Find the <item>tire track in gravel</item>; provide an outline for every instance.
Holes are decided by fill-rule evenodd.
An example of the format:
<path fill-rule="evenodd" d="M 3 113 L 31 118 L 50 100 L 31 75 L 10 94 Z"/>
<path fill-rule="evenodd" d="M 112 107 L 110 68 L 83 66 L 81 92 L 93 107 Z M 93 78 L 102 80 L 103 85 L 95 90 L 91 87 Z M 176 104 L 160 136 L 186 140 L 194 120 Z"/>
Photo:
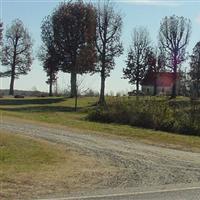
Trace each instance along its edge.
<path fill-rule="evenodd" d="M 110 137 L 95 134 L 85 133 L 77 133 L 74 131 L 70 131 L 59 128 L 50 128 L 40 124 L 38 125 L 26 122 L 2 120 L 0 124 L 0 128 L 10 132 L 27 135 L 32 137 L 41 138 L 56 143 L 61 143 L 66 145 L 75 151 L 78 151 L 79 153 L 95 157 L 102 161 L 109 161 L 111 164 L 119 169 L 118 173 L 105 182 L 103 180 L 101 187 L 108 187 L 110 188 L 121 187 L 125 188 L 128 187 L 153 186 L 171 184 L 178 184 L 182 183 L 186 184 L 193 183 L 200 183 L 200 154 L 153 146 L 137 142 L 133 140 L 129 140 L 126 138 L 116 136 Z"/>

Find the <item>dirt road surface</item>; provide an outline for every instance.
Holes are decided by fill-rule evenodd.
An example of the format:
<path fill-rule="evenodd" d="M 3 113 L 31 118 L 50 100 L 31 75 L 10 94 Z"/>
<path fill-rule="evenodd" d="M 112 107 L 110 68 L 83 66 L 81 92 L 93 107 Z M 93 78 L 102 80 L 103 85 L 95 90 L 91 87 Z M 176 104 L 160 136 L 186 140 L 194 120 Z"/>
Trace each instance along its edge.
<path fill-rule="evenodd" d="M 49 127 L 45 125 L 26 122 L 16 120 L 10 120 L 6 119 L 1 121 L 0 125 L 0 129 L 15 133 L 27 135 L 32 137 L 41 138 L 49 141 L 66 145 L 72 149 L 82 154 L 94 157 L 102 161 L 110 162 L 118 171 L 115 176 L 111 176 L 108 180 L 99 182 L 99 188 L 104 189 L 129 188 L 137 188 L 157 186 L 172 184 L 184 184 L 188 185 L 192 183 L 200 184 L 200 154 L 189 152 L 165 148 L 144 144 L 133 139 L 116 136 L 111 136 L 89 133 L 83 133 L 56 127 L 56 128 Z"/>
<path fill-rule="evenodd" d="M 112 194 L 106 195 L 87 196 L 75 197 L 64 198 L 58 199 L 60 198 L 48 199 L 39 199 L 42 200 L 195 200 L 200 199 L 200 188 L 195 187 L 191 188 L 175 189 L 169 190 L 145 192 L 131 193 Z"/>

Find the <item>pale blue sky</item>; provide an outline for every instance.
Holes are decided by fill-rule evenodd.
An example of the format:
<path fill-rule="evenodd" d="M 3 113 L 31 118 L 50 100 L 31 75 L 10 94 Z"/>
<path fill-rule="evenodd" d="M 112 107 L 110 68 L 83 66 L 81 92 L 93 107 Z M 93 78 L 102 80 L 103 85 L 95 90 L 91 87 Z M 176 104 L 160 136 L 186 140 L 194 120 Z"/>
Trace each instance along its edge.
<path fill-rule="evenodd" d="M 119 1 L 115 1 L 116 9 L 122 13 L 123 17 L 122 41 L 125 49 L 124 53 L 121 57 L 116 59 L 116 67 L 111 73 L 111 77 L 106 80 L 106 92 L 115 91 L 113 92 L 122 91 L 127 91 L 134 87 L 129 85 L 127 80 L 122 79 L 122 70 L 125 65 L 125 61 L 128 47 L 129 47 L 131 40 L 132 29 L 137 26 L 144 26 L 148 28 L 151 37 L 154 44 L 157 44 L 157 37 L 159 29 L 159 25 L 162 18 L 173 14 L 190 18 L 192 25 L 192 34 L 188 48 L 187 48 L 190 54 L 196 42 L 200 41 L 200 1 L 181 1 L 141 0 L 124 0 Z M 61 1 L 49 0 L 0 0 L 1 10 L 1 17 L 3 20 L 5 26 L 9 25 L 13 19 L 17 18 L 21 19 L 26 27 L 28 27 L 34 41 L 34 55 L 39 48 L 41 40 L 40 39 L 40 27 L 42 19 L 52 11 Z M 15 87 L 17 89 L 31 90 L 34 86 L 38 89 L 44 91 L 48 91 L 48 85 L 45 83 L 46 79 L 46 75 L 36 57 L 32 66 L 32 70 L 27 76 L 21 76 L 19 80 L 16 80 Z M 89 87 L 95 90 L 99 90 L 100 86 L 100 79 L 99 74 L 91 76 L 84 76 L 84 82 L 85 88 Z M 58 84 L 60 89 L 66 88 L 69 83 L 69 75 L 61 73 L 59 75 Z M 5 77 L 1 82 L 0 88 L 8 88 L 10 79 Z M 186 67 L 187 63 L 183 66 Z"/>

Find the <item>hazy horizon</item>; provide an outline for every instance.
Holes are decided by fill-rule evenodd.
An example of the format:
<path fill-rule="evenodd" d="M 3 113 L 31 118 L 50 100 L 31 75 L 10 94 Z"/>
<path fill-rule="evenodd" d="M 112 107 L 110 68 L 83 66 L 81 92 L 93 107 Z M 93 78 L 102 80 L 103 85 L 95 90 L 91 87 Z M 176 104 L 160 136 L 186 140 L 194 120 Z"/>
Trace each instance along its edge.
<path fill-rule="evenodd" d="M 160 22 L 163 17 L 173 15 L 183 16 L 190 19 L 192 23 L 192 32 L 189 45 L 187 49 L 190 55 L 194 46 L 200 39 L 200 1 L 177 1 L 135 0 L 123 0 L 119 1 L 115 1 L 117 10 L 121 12 L 123 17 L 122 40 L 124 47 L 124 54 L 120 57 L 116 59 L 116 68 L 111 72 L 111 76 L 106 81 L 106 92 L 114 91 L 114 93 L 123 91 L 126 92 L 134 88 L 134 87 L 129 84 L 127 80 L 122 79 L 122 70 L 125 66 L 125 62 L 127 54 L 127 50 L 131 42 L 131 36 L 133 28 L 139 26 L 145 26 L 149 32 L 154 45 L 156 45 Z M 53 9 L 62 1 L 30 0 L 0 0 L 1 10 L 1 18 L 4 24 L 4 31 L 11 23 L 11 21 L 17 18 L 21 19 L 31 34 L 34 41 L 34 46 L 33 50 L 35 59 L 32 66 L 32 70 L 28 75 L 19 77 L 15 84 L 15 89 L 24 90 L 30 90 L 34 87 L 41 91 L 48 91 L 48 86 L 46 83 L 46 74 L 43 70 L 42 66 L 35 56 L 41 44 L 40 33 L 40 26 L 43 18 L 52 12 Z M 96 74 L 92 76 L 86 75 L 83 76 L 85 88 L 90 88 L 97 91 L 100 91 L 100 75 Z M 59 88 L 63 90 L 69 85 L 70 76 L 60 72 L 59 75 L 58 84 Z M 10 78 L 1 78 L 1 82 L 0 89 L 9 89 Z M 188 67 L 188 63 L 184 63 L 182 69 Z M 4 67 L 5 66 L 1 66 L 1 72 Z"/>

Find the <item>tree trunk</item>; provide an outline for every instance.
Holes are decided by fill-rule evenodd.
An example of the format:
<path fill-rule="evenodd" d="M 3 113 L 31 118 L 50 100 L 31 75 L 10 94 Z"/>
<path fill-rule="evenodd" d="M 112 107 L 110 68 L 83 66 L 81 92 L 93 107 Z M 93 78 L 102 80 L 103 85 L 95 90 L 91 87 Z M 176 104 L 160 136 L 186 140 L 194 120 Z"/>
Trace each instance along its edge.
<path fill-rule="evenodd" d="M 177 58 L 178 54 L 176 50 L 174 53 L 173 62 L 173 84 L 172 89 L 171 98 L 176 98 L 177 94 L 177 68 L 178 62 L 177 61 L 178 59 Z"/>
<path fill-rule="evenodd" d="M 50 97 L 53 96 L 52 88 L 53 84 L 53 80 L 51 79 L 53 79 L 52 75 L 53 77 L 52 72 L 51 70 L 49 85 L 49 95 Z"/>
<path fill-rule="evenodd" d="M 176 98 L 177 94 L 177 66 L 175 66 L 174 71 L 173 78 L 173 82 L 172 91 L 171 98 Z"/>
<path fill-rule="evenodd" d="M 103 46 L 103 50 L 102 61 L 101 78 L 101 86 L 100 93 L 99 104 L 103 106 L 107 105 L 106 104 L 105 97 L 105 77 L 106 79 L 105 74 L 105 67 L 106 69 L 105 61 L 106 49 L 106 45 L 104 42 Z M 106 35 L 104 35 L 104 38 L 106 38 Z"/>
<path fill-rule="evenodd" d="M 71 72 L 71 93 L 70 97 L 73 98 L 75 98 L 74 106 L 74 110 L 77 111 L 77 107 L 78 95 L 77 80 L 77 74 L 75 72 Z"/>
<path fill-rule="evenodd" d="M 52 97 L 53 96 L 52 87 L 53 83 L 52 85 L 52 81 L 50 81 L 49 88 L 49 96 Z"/>
<path fill-rule="evenodd" d="M 155 81 L 154 86 L 154 94 L 152 95 L 156 96 L 157 94 L 157 83 Z"/>
<path fill-rule="evenodd" d="M 12 73 L 11 77 L 10 86 L 9 95 L 14 95 L 14 83 L 15 77 L 13 73 Z"/>
<path fill-rule="evenodd" d="M 79 89 L 76 88 L 75 101 L 75 113 L 77 110 L 78 98 L 78 94 L 77 90 Z"/>
<path fill-rule="evenodd" d="M 104 72 L 101 72 L 101 84 L 100 93 L 99 104 L 101 105 L 105 105 L 105 77 Z"/>
<path fill-rule="evenodd" d="M 176 95 L 177 92 L 176 91 L 177 85 L 176 80 L 174 77 L 174 84 L 173 82 L 172 91 L 171 98 L 176 98 L 177 94 Z M 174 73 L 174 76 L 175 78 L 176 77 L 176 73 Z"/>
<path fill-rule="evenodd" d="M 136 84 L 136 92 L 138 96 L 139 93 L 139 81 L 137 79 Z"/>
<path fill-rule="evenodd" d="M 70 97 L 73 98 L 77 96 L 77 74 L 75 72 L 71 72 L 71 93 Z"/>
<path fill-rule="evenodd" d="M 197 82 L 197 96 L 199 99 L 200 95 L 200 79 L 198 79 Z"/>
<path fill-rule="evenodd" d="M 155 75 L 154 88 L 154 96 L 158 95 L 157 94 L 157 74 Z"/>
<path fill-rule="evenodd" d="M 11 67 L 12 67 L 11 72 L 11 77 L 10 86 L 9 95 L 14 95 L 14 85 L 15 77 L 16 63 L 16 48 L 18 39 L 17 41 L 16 39 L 16 42 L 14 46 L 14 50 L 13 61 Z"/>

